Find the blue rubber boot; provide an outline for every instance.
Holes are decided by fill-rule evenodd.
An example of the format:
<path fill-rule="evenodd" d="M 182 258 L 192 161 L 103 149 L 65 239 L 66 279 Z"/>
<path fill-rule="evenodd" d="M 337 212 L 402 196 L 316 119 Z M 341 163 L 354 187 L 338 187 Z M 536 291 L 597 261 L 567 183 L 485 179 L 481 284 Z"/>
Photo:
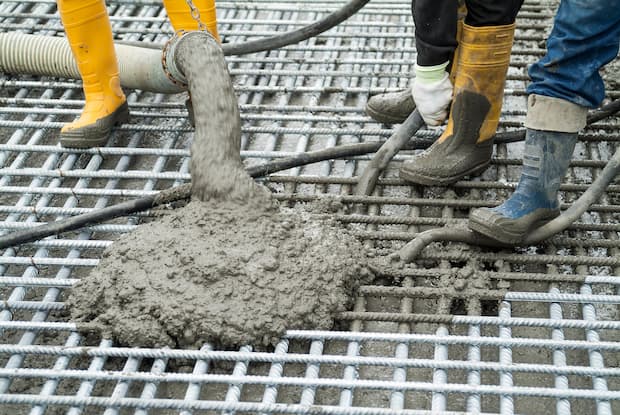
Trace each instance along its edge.
<path fill-rule="evenodd" d="M 469 228 L 504 244 L 520 244 L 530 232 L 556 217 L 560 214 L 559 203 L 557 196 L 560 184 L 567 170 L 577 139 L 577 133 L 556 132 L 527 129 L 522 174 L 517 188 L 513 195 L 500 206 L 493 208 L 480 208 L 471 212 L 469 219 Z"/>

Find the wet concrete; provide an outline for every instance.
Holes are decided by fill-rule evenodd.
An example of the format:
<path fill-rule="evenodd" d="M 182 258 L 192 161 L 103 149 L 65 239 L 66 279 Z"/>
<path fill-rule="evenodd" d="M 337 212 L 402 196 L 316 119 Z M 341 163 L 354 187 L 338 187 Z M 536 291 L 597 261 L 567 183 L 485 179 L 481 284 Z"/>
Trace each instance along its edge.
<path fill-rule="evenodd" d="M 238 103 L 221 48 L 213 40 L 207 45 L 203 34 L 192 33 L 183 38 L 178 47 L 178 63 L 190 81 L 190 88 L 194 111 L 195 127 L 195 135 L 191 147 L 192 198 L 200 200 L 233 200 L 240 204 L 253 203 L 268 203 L 268 192 L 256 183 L 246 172 L 240 157 L 241 125 Z"/>
<path fill-rule="evenodd" d="M 362 265 L 367 261 L 361 244 L 334 223 L 314 219 L 314 215 L 282 210 L 275 205 L 261 207 L 230 203 L 193 201 L 183 208 L 172 211 L 126 235 L 106 250 L 100 264 L 74 288 L 68 301 L 73 321 L 100 325 L 104 332 L 122 345 L 160 347 L 198 347 L 206 341 L 225 347 L 249 344 L 267 346 L 276 342 L 286 329 L 329 329 L 333 326 L 333 315 L 348 308 L 353 291 L 368 275 Z"/>
<path fill-rule="evenodd" d="M 192 202 L 182 208 L 170 211 L 122 238 L 105 251 L 100 264 L 74 287 L 68 301 L 73 321 L 96 326 L 119 344 L 143 347 L 198 347 L 206 341 L 225 348 L 248 344 L 267 346 L 275 344 L 287 329 L 331 329 L 336 313 L 346 310 L 354 291 L 360 283 L 369 281 L 364 248 L 356 239 L 335 223 L 313 218 L 311 214 L 282 210 L 264 187 L 255 183 L 245 172 L 239 155 L 240 121 L 237 103 L 221 50 L 218 45 L 205 46 L 204 38 L 190 36 L 179 45 L 180 64 L 190 80 L 197 130 L 192 146 Z"/>

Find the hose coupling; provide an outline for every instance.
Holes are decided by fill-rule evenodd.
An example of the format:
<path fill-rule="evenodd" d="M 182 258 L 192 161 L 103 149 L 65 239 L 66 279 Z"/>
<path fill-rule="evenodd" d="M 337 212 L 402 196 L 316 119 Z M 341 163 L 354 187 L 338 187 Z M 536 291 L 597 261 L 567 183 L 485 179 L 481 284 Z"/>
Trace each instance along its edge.
<path fill-rule="evenodd" d="M 187 80 L 181 70 L 176 66 L 175 51 L 180 40 L 187 32 L 181 30 L 175 33 L 165 44 L 162 50 L 161 62 L 164 73 L 171 82 L 185 89 L 188 87 Z"/>
<path fill-rule="evenodd" d="M 167 41 L 162 50 L 162 54 L 161 61 L 163 70 L 168 79 L 173 83 L 184 89 L 188 89 L 188 82 L 183 72 L 177 64 L 176 53 L 178 46 L 185 37 L 192 36 L 205 36 L 217 43 L 217 41 L 207 30 L 193 31 L 187 31 L 179 30 Z"/>

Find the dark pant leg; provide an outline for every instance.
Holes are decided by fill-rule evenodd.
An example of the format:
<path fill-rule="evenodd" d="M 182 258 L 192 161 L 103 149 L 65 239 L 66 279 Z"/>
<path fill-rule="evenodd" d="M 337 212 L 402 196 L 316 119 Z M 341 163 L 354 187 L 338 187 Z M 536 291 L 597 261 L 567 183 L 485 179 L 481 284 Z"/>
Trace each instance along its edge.
<path fill-rule="evenodd" d="M 465 19 L 466 24 L 474 27 L 495 26 L 499 26 L 508 25 L 514 23 L 517 14 L 523 4 L 523 0 L 465 0 L 467 8 L 467 15 Z"/>
<path fill-rule="evenodd" d="M 457 45 L 456 37 L 457 27 L 457 12 L 458 4 L 457 0 L 412 0 L 412 11 L 415 24 L 415 31 L 417 55 L 417 64 L 423 66 L 429 66 L 438 65 L 451 60 L 455 49 Z"/>

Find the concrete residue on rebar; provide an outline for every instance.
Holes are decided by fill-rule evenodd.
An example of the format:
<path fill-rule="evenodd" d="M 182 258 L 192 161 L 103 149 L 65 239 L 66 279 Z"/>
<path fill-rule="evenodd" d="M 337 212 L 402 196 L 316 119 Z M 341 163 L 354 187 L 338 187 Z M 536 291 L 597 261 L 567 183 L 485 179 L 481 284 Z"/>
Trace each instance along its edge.
<path fill-rule="evenodd" d="M 192 147 L 192 201 L 184 207 L 172 211 L 124 236 L 105 251 L 100 264 L 74 287 L 68 302 L 74 322 L 101 325 L 105 333 L 123 345 L 147 347 L 198 347 L 207 341 L 225 348 L 248 344 L 263 346 L 274 344 L 288 329 L 330 329 L 335 314 L 348 308 L 354 290 L 369 277 L 364 249 L 360 243 L 334 222 L 317 219 L 309 214 L 282 210 L 266 189 L 256 183 L 246 174 L 239 155 L 240 137 L 240 119 L 236 100 L 221 49 L 212 43 L 206 45 L 204 36 L 188 36 L 179 45 L 179 63 L 189 80 L 195 114 L 196 132 Z"/>

